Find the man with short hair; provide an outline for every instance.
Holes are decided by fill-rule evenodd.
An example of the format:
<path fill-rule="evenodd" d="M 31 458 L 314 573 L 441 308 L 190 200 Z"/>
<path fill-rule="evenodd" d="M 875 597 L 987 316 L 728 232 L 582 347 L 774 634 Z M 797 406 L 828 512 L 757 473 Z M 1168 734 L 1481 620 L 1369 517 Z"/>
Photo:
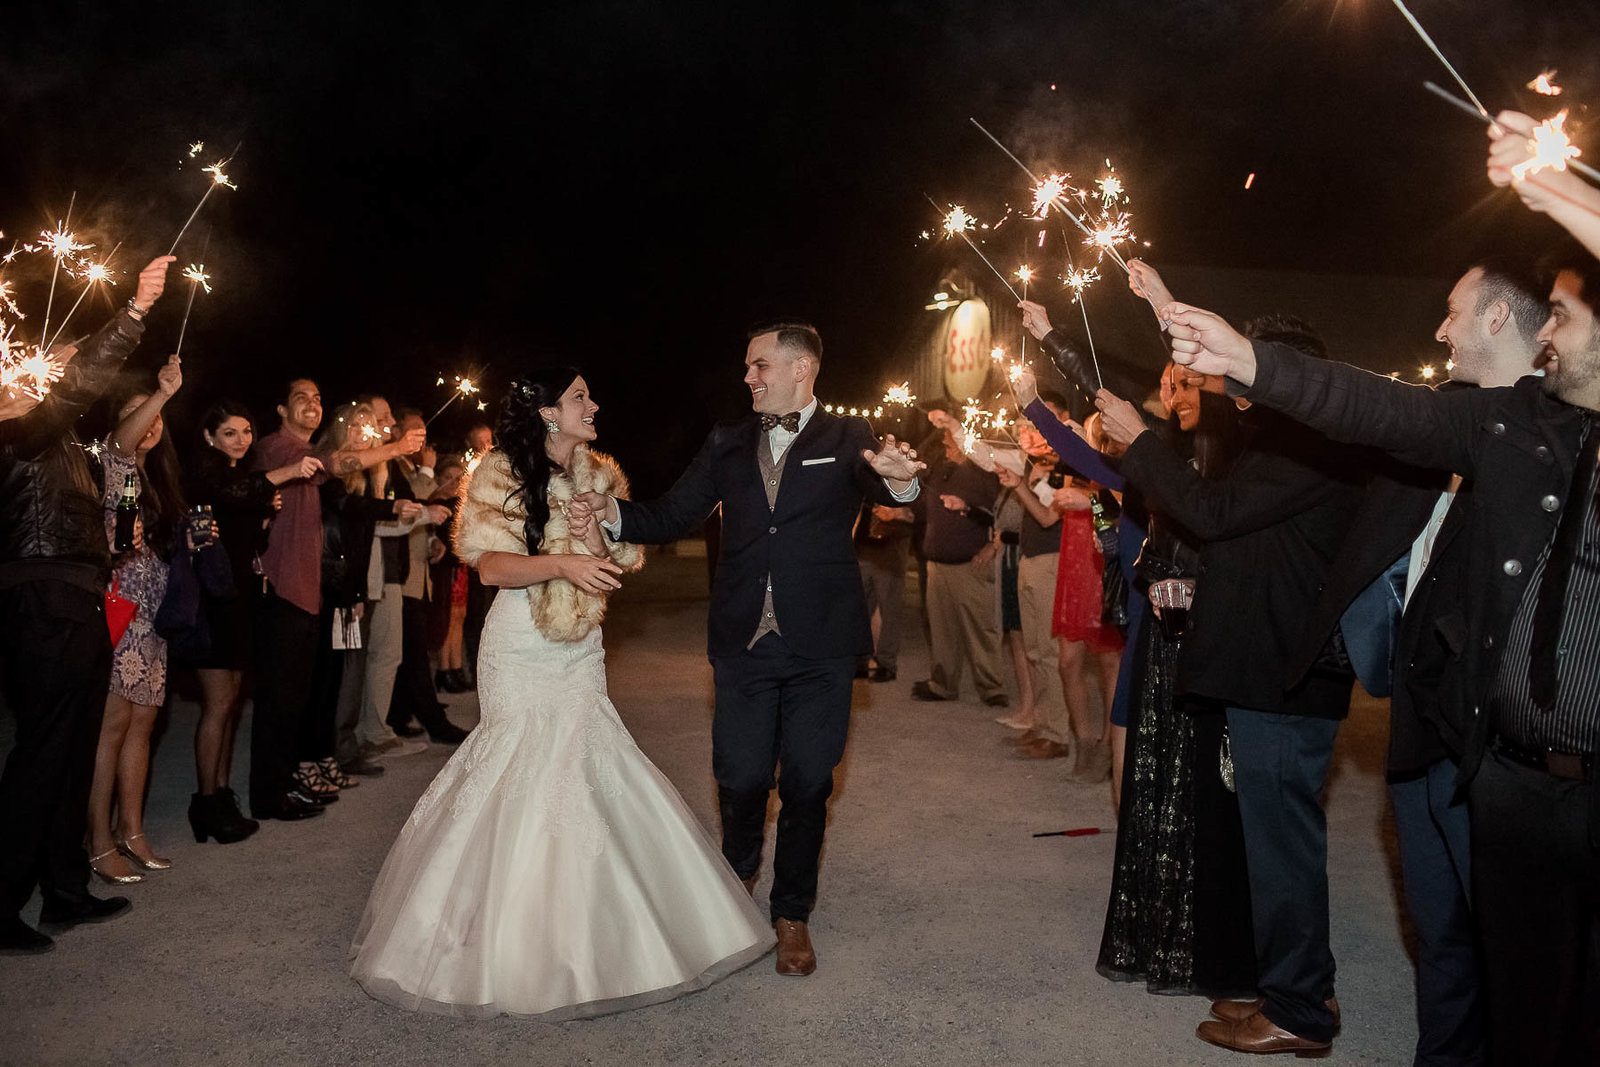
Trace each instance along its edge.
<path fill-rule="evenodd" d="M 1438 704 L 1410 686 L 1392 690 L 1396 646 L 1409 659 L 1429 636 L 1417 623 L 1429 615 L 1433 584 L 1420 587 L 1440 529 L 1451 509 L 1465 507 L 1473 487 L 1447 471 L 1430 471 L 1390 461 L 1376 471 L 1325 582 L 1289 681 L 1294 686 L 1314 668 L 1327 641 L 1338 633 L 1354 670 L 1369 695 L 1392 696 L 1388 777 L 1398 835 L 1406 901 L 1417 938 L 1417 1065 L 1481 1065 L 1486 1055 L 1480 998 L 1475 926 L 1471 917 L 1470 830 L 1466 800 L 1456 789 L 1457 761 L 1434 724 Z M 1540 349 L 1535 337 L 1547 313 L 1532 266 L 1515 260 L 1487 259 L 1466 270 L 1449 293 L 1446 315 L 1434 337 L 1449 347 L 1453 378 L 1442 388 L 1507 387 L 1532 371 Z"/>
<path fill-rule="evenodd" d="M 319 815 L 320 800 L 297 789 L 293 777 L 298 765 L 296 746 L 303 717 L 308 713 L 319 632 L 323 524 L 318 487 L 329 473 L 337 477 L 418 450 L 421 438 L 408 436 L 404 440 L 367 449 L 337 452 L 321 458 L 325 469 L 310 479 L 293 479 L 280 485 L 282 504 L 269 530 L 268 547 L 260 556 L 265 587 L 257 600 L 255 701 L 251 729 L 250 804 L 255 818 L 297 820 Z M 295 463 L 315 453 L 311 442 L 323 415 L 320 389 L 309 377 L 289 381 L 285 401 L 277 406 L 281 428 L 258 441 L 254 449 L 256 469 L 269 470 Z M 396 515 L 410 515 L 416 504 L 396 501 Z"/>
<path fill-rule="evenodd" d="M 1600 749 L 1600 350 L 1600 263 L 1585 255 L 1571 258 L 1550 289 L 1550 315 L 1537 337 L 1546 355 L 1544 380 L 1529 376 L 1508 387 L 1433 393 L 1337 364 L 1308 360 L 1280 345 L 1251 343 L 1210 312 L 1171 302 L 1160 311 L 1170 323 L 1175 358 L 1203 373 L 1226 375 L 1244 396 L 1343 440 L 1374 445 L 1420 467 L 1457 471 L 1473 492 L 1450 510 L 1417 593 L 1419 640 L 1395 660 L 1395 686 L 1408 688 L 1420 707 L 1438 706 L 1436 724 L 1461 755 L 1461 779 L 1469 790 L 1474 907 L 1482 942 L 1492 1051 L 1495 1062 L 1530 1064 L 1594 1063 L 1600 1052 L 1600 1014 L 1594 1010 L 1594 983 L 1600 972 L 1600 793 L 1593 778 Z"/>
<path fill-rule="evenodd" d="M 817 964 L 806 924 L 816 899 L 818 870 L 835 768 L 845 750 L 856 658 L 873 647 L 851 533 L 864 496 L 890 507 L 910 501 L 917 493 L 915 454 L 888 435 L 880 446 L 866 420 L 825 412 L 813 392 L 822 357 L 822 340 L 810 325 L 785 321 L 751 330 L 744 362 L 754 415 L 717 424 L 684 475 L 664 497 L 648 502 L 617 500 L 592 494 L 583 497 L 615 540 L 660 544 L 695 532 L 719 501 L 723 510 L 723 535 L 711 603 L 708 640 L 716 693 L 712 756 L 721 812 L 724 856 L 752 894 L 760 871 L 766 815 L 776 762 L 780 805 L 770 904 L 778 939 L 777 972 L 786 975 L 810 975 Z"/>

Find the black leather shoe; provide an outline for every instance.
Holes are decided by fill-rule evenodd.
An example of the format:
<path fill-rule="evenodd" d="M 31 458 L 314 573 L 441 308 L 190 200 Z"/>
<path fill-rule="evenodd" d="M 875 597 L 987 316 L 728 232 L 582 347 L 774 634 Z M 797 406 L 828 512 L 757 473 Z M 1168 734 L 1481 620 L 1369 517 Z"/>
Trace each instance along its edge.
<path fill-rule="evenodd" d="M 366 777 L 375 777 L 382 776 L 385 772 L 385 766 L 370 759 L 360 757 L 340 764 L 340 766 L 346 775 Z"/>
<path fill-rule="evenodd" d="M 288 796 L 303 804 L 309 804 L 320 807 L 324 807 L 340 800 L 337 790 L 325 793 L 309 793 L 297 788 L 289 792 Z"/>
<path fill-rule="evenodd" d="M 81 924 L 106 922 L 116 918 L 131 909 L 131 901 L 124 897 L 97 898 L 88 895 L 83 901 L 69 902 L 47 899 L 41 910 L 39 927 L 57 933 Z"/>
<path fill-rule="evenodd" d="M 911 697 L 916 700 L 929 702 L 944 701 L 950 699 L 934 691 L 928 681 L 917 681 L 911 689 Z"/>
<path fill-rule="evenodd" d="M 857 666 L 854 676 L 855 679 L 864 680 L 870 678 L 870 671 L 868 665 L 863 663 Z"/>
<path fill-rule="evenodd" d="M 893 681 L 896 679 L 897 673 L 894 669 L 879 667 L 874 667 L 869 673 L 867 677 L 870 682 L 879 683 Z"/>
<path fill-rule="evenodd" d="M 252 805 L 253 814 L 260 819 L 272 819 L 286 821 L 295 821 L 323 815 L 323 806 L 291 792 L 265 805 Z"/>
<path fill-rule="evenodd" d="M 982 699 L 985 706 L 1005 708 L 1009 706 L 1009 702 L 1008 697 L 1004 694 L 993 694 Z"/>
<path fill-rule="evenodd" d="M 0 955 L 36 955 L 51 951 L 55 946 L 53 939 L 37 931 L 16 917 L 9 917 L 0 921 Z"/>
<path fill-rule="evenodd" d="M 469 731 L 457 726 L 441 716 L 441 719 L 428 727 L 429 738 L 434 742 L 449 745 L 458 745 L 468 736 Z"/>
<path fill-rule="evenodd" d="M 410 721 L 398 725 L 390 724 L 392 729 L 399 737 L 410 738 L 421 736 L 425 732 L 422 727 L 414 725 Z"/>

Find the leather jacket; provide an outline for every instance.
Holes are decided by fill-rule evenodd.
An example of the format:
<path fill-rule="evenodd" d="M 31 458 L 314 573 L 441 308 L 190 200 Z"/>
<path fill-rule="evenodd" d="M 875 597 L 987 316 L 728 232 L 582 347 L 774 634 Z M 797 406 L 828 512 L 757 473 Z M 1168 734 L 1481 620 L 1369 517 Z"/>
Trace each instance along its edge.
<path fill-rule="evenodd" d="M 82 345 L 44 401 L 22 417 L 0 423 L 0 584 L 43 577 L 62 577 L 87 587 L 102 588 L 109 577 L 111 557 L 106 535 L 102 505 L 82 449 L 72 432 L 75 421 L 108 389 L 142 336 L 144 326 L 123 309 Z"/>

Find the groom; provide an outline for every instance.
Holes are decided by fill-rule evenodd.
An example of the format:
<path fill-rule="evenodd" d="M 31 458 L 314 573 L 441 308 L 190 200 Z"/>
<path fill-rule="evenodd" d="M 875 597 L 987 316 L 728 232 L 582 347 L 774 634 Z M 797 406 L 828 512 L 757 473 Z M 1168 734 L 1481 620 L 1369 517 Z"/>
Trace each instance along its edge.
<path fill-rule="evenodd" d="M 822 339 L 808 323 L 781 322 L 751 331 L 745 362 L 755 415 L 717 424 L 688 470 L 664 497 L 647 503 L 591 495 L 586 499 L 612 538 L 637 543 L 667 543 L 697 530 L 719 501 L 723 507 L 722 539 L 711 602 L 708 641 L 717 694 L 713 728 L 713 769 L 718 785 L 724 856 L 752 893 L 759 873 L 767 807 L 777 764 L 780 808 L 770 904 L 778 939 L 777 973 L 810 975 L 817 964 L 805 924 L 815 901 L 833 769 L 843 757 L 857 657 L 871 652 L 870 624 L 851 533 L 864 496 L 884 505 L 902 504 L 918 495 L 916 454 L 889 435 L 880 446 L 866 420 L 822 412 L 813 393 L 822 358 Z"/>

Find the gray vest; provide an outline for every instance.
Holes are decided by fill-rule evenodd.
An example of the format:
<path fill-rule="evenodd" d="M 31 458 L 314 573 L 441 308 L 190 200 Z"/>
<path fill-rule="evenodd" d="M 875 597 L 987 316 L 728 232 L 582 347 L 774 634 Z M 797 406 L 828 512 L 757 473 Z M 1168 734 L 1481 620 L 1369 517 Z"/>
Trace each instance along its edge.
<path fill-rule="evenodd" d="M 768 433 L 759 433 L 757 441 L 757 456 L 759 468 L 770 511 L 774 511 L 788 457 L 793 451 L 794 441 L 785 451 L 781 460 L 773 462 L 771 443 Z M 764 602 L 757 630 L 746 648 L 751 648 L 768 632 L 782 635 L 774 612 L 771 576 L 767 575 Z"/>

